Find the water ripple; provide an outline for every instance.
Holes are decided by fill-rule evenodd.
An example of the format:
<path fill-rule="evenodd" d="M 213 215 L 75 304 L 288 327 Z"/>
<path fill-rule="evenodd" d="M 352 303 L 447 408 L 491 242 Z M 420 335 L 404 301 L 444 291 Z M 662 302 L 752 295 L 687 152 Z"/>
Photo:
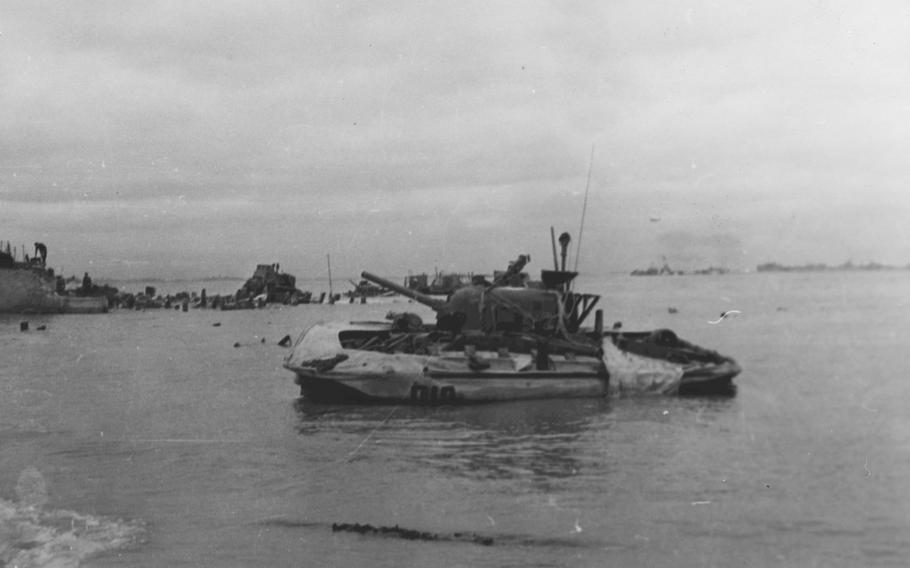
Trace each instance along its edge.
<path fill-rule="evenodd" d="M 141 543 L 145 533 L 143 525 L 138 522 L 94 516 L 66 510 L 44 510 L 47 499 L 46 484 L 40 472 L 34 468 L 26 468 L 21 474 L 16 487 L 18 502 L 14 503 L 0 499 L 0 565 L 21 567 L 48 566 L 67 568 L 79 566 L 84 559 L 111 550 L 124 548 Z"/>

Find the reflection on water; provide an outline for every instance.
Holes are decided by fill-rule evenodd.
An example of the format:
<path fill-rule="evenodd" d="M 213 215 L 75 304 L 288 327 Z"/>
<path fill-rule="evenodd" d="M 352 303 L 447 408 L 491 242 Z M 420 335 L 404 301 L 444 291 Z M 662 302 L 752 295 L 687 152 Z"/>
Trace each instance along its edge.
<path fill-rule="evenodd" d="M 364 452 L 369 452 L 369 459 L 383 459 L 404 463 L 397 467 L 431 466 L 449 475 L 475 479 L 558 479 L 576 474 L 579 468 L 576 454 L 579 450 L 579 440 L 587 430 L 609 428 L 610 401 L 605 399 L 530 401 L 470 406 L 436 407 L 331 406 L 317 405 L 301 400 L 296 405 L 299 418 L 298 433 L 308 436 L 330 436 L 345 434 L 362 437 L 349 454 L 348 459 L 366 459 Z"/>

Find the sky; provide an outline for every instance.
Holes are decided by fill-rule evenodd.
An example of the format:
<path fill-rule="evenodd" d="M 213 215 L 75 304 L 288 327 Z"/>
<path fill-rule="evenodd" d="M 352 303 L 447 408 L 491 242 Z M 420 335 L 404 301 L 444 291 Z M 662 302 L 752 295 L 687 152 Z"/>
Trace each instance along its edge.
<path fill-rule="evenodd" d="M 276 263 L 299 278 L 325 277 L 329 258 L 335 275 L 354 278 L 362 269 L 386 276 L 442 270 L 493 272 L 521 254 L 531 254 L 530 272 L 553 266 L 549 228 L 573 235 L 569 262 L 583 272 L 602 274 L 663 264 L 688 270 L 713 266 L 752 270 L 759 262 L 910 264 L 910 5 L 904 2 L 649 0 L 563 2 L 261 1 L 4 0 L 0 13 L 0 239 L 29 248 L 38 240 L 49 246 L 48 263 L 67 274 L 88 271 L 96 278 L 249 276 L 258 263 Z"/>

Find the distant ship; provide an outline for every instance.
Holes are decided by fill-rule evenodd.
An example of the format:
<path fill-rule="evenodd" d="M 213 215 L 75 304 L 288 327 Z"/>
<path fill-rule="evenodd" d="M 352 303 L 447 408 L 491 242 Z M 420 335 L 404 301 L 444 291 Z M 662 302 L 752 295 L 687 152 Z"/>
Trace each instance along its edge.
<path fill-rule="evenodd" d="M 659 269 L 653 266 L 652 266 L 645 270 L 639 269 L 633 270 L 631 273 L 632 276 L 644 276 L 683 275 L 684 271 L 676 271 L 670 268 L 666 263 Z"/>
<path fill-rule="evenodd" d="M 86 297 L 70 296 L 62 293 L 63 278 L 56 277 L 52 268 L 46 267 L 47 249 L 42 243 L 35 243 L 35 256 L 31 259 L 23 250 L 23 260 L 17 260 L 7 241 L 5 250 L 0 250 L 0 313 L 95 313 L 106 312 L 108 308 L 107 297 Z"/>

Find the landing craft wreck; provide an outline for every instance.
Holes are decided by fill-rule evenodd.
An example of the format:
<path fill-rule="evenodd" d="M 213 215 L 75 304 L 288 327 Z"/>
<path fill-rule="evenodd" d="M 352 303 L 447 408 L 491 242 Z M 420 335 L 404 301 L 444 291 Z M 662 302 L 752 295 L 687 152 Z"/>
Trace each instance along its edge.
<path fill-rule="evenodd" d="M 257 304 L 278 303 L 296 305 L 302 303 L 310 303 L 312 295 L 310 292 L 300 290 L 296 286 L 296 276 L 280 271 L 280 264 L 275 264 L 258 264 L 253 274 L 235 294 L 231 302 L 222 305 L 222 309 L 240 309 L 236 307 L 224 307 L 235 305 L 253 307 Z"/>
<path fill-rule="evenodd" d="M 30 258 L 22 246 L 21 259 L 17 258 L 16 251 L 11 249 L 10 243 L 6 242 L 5 250 L 0 250 L 0 313 L 102 313 L 108 311 L 108 299 L 105 294 L 107 290 L 100 290 L 92 284 L 87 272 L 81 287 L 67 292 L 65 279 L 55 275 L 54 270 L 47 266 L 47 247 L 42 243 L 35 243 L 35 255 Z"/>
<path fill-rule="evenodd" d="M 430 297 L 364 271 L 361 277 L 428 306 L 436 312 L 436 325 L 427 325 L 415 314 L 391 314 L 386 322 L 341 322 L 313 325 L 300 335 L 283 365 L 294 373 L 304 399 L 328 402 L 465 403 L 547 398 L 598 397 L 615 394 L 734 394 L 733 378 L 741 371 L 735 360 L 684 341 L 669 330 L 630 333 L 603 329 L 602 311 L 594 309 L 600 296 L 572 291 L 570 285 L 578 273 L 565 270 L 565 254 L 569 238 L 562 236 L 563 266 L 541 271 L 541 288 L 505 286 L 531 259 L 522 255 L 490 283 L 481 281 L 453 292 L 446 300 Z M 595 321 L 592 328 L 582 327 L 593 311 Z"/>

